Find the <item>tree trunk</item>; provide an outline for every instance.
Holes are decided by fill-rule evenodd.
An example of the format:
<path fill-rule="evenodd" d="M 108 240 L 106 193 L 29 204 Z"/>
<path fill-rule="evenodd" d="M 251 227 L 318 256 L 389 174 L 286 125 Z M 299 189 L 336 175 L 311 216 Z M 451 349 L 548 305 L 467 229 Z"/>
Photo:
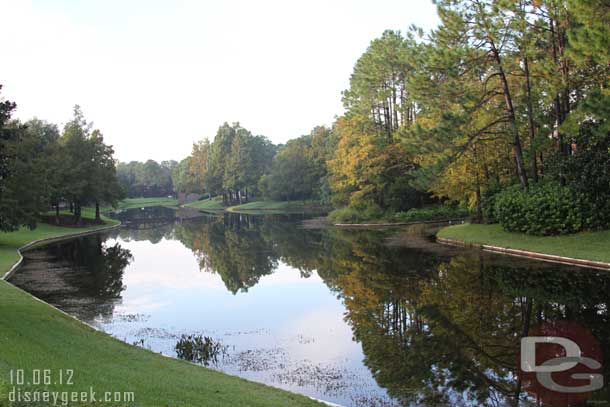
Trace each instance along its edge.
<path fill-rule="evenodd" d="M 395 86 L 393 86 L 392 91 L 393 112 L 393 130 L 397 129 L 399 125 L 398 120 L 398 110 L 396 106 L 397 98 L 396 90 Z"/>
<path fill-rule="evenodd" d="M 59 202 L 56 202 L 55 205 L 55 221 L 56 225 L 59 225 L 60 223 Z"/>
<path fill-rule="evenodd" d="M 499 75 L 501 79 L 508 118 L 511 124 L 511 128 L 513 136 L 513 152 L 517 169 L 517 172 L 522 188 L 526 189 L 528 186 L 528 180 L 524 165 L 523 155 L 516 118 L 509 86 L 505 73 L 503 69 L 502 62 L 499 52 L 490 36 L 487 37 L 490 44 L 494 58 L 496 62 Z"/>
<path fill-rule="evenodd" d="M 476 200 L 477 198 L 476 207 L 476 212 L 474 220 L 473 218 L 473 223 L 478 224 L 484 223 L 483 222 L 482 200 L 480 184 L 477 179 L 476 194 Z"/>
<path fill-rule="evenodd" d="M 564 92 L 558 92 L 554 99 L 555 121 L 553 135 L 558 144 L 558 150 L 562 156 L 567 156 L 566 144 L 563 135 L 559 130 L 559 127 L 565 119 L 565 112 L 562 106 L 562 101 L 561 94 Z M 558 34 L 555 29 L 556 25 L 553 18 L 549 18 L 549 28 L 551 39 L 550 37 L 553 60 L 558 67 L 563 77 L 564 74 L 563 65 L 560 61 L 560 54 L 561 48 L 558 42 Z M 560 179 L 563 184 L 565 181 L 563 175 L 560 174 Z"/>
<path fill-rule="evenodd" d="M 524 70 L 526 78 L 525 86 L 526 86 L 527 107 L 528 123 L 531 148 L 531 154 L 532 178 L 535 184 L 538 182 L 538 173 L 536 152 L 535 141 L 535 124 L 533 114 L 533 110 L 531 90 L 530 74 L 529 69 L 528 58 L 526 54 L 523 61 L 524 63 Z"/>
<path fill-rule="evenodd" d="M 74 213 L 74 203 L 71 199 L 69 202 L 69 209 L 70 213 Z"/>
<path fill-rule="evenodd" d="M 100 210 L 99 202 L 96 199 L 95 206 L 95 219 L 96 223 L 101 223 Z"/>
<path fill-rule="evenodd" d="M 74 204 L 74 224 L 76 225 L 80 225 L 81 223 L 81 208 L 80 203 L 79 201 L 75 201 Z"/>

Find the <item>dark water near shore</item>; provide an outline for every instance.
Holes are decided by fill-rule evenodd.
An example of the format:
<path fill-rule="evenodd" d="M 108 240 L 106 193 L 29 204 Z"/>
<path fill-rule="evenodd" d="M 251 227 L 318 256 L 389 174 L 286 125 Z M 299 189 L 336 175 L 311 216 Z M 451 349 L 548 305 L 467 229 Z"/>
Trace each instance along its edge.
<path fill-rule="evenodd" d="M 40 298 L 122 340 L 173 356 L 185 356 L 184 347 L 200 336 L 206 340 L 206 355 L 198 361 L 212 368 L 346 406 L 444 405 L 491 406 L 514 405 L 515 393 L 527 400 L 515 375 L 520 338 L 528 321 L 531 327 L 544 320 L 574 320 L 591 330 L 605 351 L 604 378 L 608 384 L 610 329 L 610 272 L 567 267 L 444 247 L 428 241 L 417 227 L 406 231 L 370 231 L 302 228 L 302 217 L 224 215 L 219 217 L 194 217 L 192 213 L 176 213 L 169 209 L 131 210 L 121 215 L 128 226 L 117 231 L 54 244 L 25 253 L 25 265 L 10 281 Z M 598 406 L 610 399 L 607 388 L 593 395 Z"/>

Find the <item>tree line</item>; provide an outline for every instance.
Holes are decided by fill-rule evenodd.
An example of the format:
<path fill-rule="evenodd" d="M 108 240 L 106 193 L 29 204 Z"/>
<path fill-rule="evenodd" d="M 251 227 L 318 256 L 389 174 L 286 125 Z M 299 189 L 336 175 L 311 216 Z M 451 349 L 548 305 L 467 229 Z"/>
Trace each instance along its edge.
<path fill-rule="evenodd" d="M 495 198 L 508 193 L 510 202 L 527 200 L 533 194 L 543 200 L 531 206 L 554 208 L 535 214 L 526 204 L 520 217 L 555 219 L 570 211 L 549 204 L 568 194 L 583 219 L 573 221 L 572 229 L 610 227 L 609 122 L 610 10 L 602 0 L 438 0 L 437 5 L 441 25 L 428 33 L 414 26 L 406 33 L 387 31 L 373 41 L 355 65 L 348 89 L 342 93 L 345 112 L 329 128 L 318 127 L 309 134 L 272 149 L 271 143 L 260 160 L 241 142 L 234 142 L 237 133 L 249 134 L 238 126 L 223 125 L 212 143 L 205 141 L 194 146 L 192 155 L 179 164 L 180 188 L 223 195 L 225 201 L 241 200 L 243 190 L 277 200 L 319 199 L 336 207 L 344 207 L 382 217 L 433 202 L 454 202 L 472 209 L 475 221 L 494 220 L 505 215 L 500 204 L 496 212 Z M 540 230 L 552 230 L 551 226 L 541 224 Z M 244 170 L 250 164 L 255 171 Z"/>
<path fill-rule="evenodd" d="M 190 155 L 181 161 L 119 163 L 117 176 L 128 196 L 157 196 L 175 193 L 195 193 L 207 196 L 221 196 L 225 204 L 243 203 L 254 197 L 281 200 L 311 199 L 371 217 L 397 216 L 410 209 L 436 202 L 456 203 L 473 211 L 475 221 L 499 221 L 508 229 L 544 234 L 610 227 L 610 163 L 609 146 L 610 11 L 603 0 L 437 0 L 440 25 L 429 33 L 412 26 L 406 33 L 387 31 L 373 41 L 354 66 L 349 88 L 342 93 L 345 111 L 330 127 L 316 126 L 310 133 L 278 146 L 235 123 L 220 126 L 214 138 L 195 142 Z M 34 197 L 14 211 L 25 210 L 39 201 L 38 196 L 56 203 L 62 200 L 80 206 L 82 202 L 112 201 L 118 193 L 101 192 L 117 187 L 99 187 L 72 169 L 63 176 L 50 175 L 45 186 L 68 185 Z M 102 147 L 101 134 L 77 116 L 64 130 L 58 145 L 68 152 L 71 139 L 84 140 Z M 10 124 L 1 134 L 8 149 L 13 132 L 30 133 L 37 127 Z M 15 175 L 29 169 L 17 170 L 18 165 L 34 165 L 32 160 L 1 159 L 2 184 L 10 161 Z M 12 108 L 10 102 L 3 102 L 2 124 L 9 121 Z M 530 219 L 541 224 L 529 229 L 517 219 Z M 44 142 L 33 142 L 29 148 L 46 150 Z M 82 160 L 75 159 L 76 168 L 85 167 Z M 19 186 L 24 194 L 37 190 Z M 17 151 L 2 156 L 14 157 Z"/>
<path fill-rule="evenodd" d="M 178 164 L 176 161 L 172 160 L 163 161 L 159 163 L 153 160 L 148 160 L 145 162 L 132 161 L 127 163 L 119 162 L 117 166 L 117 174 L 120 183 L 125 192 L 126 196 L 131 198 L 142 197 L 154 197 L 169 196 L 174 194 L 174 184 L 173 173 Z"/>
<path fill-rule="evenodd" d="M 323 197 L 322 191 L 326 185 L 326 160 L 332 153 L 330 129 L 322 126 L 314 128 L 310 134 L 291 140 L 284 145 L 275 145 L 265 137 L 253 135 L 238 123 L 224 123 L 218 130 L 212 142 L 206 139 L 193 145 L 192 153 L 178 164 L 174 172 L 174 181 L 177 192 L 208 194 L 210 196 L 221 196 L 225 204 L 243 203 L 254 197 L 280 200 L 319 199 Z"/>
<path fill-rule="evenodd" d="M 428 34 L 413 26 L 405 35 L 389 30 L 373 41 L 355 65 L 349 88 L 343 95 L 346 114 L 333 125 L 338 141 L 334 157 L 328 163 L 335 203 L 357 207 L 378 206 L 384 211 L 395 209 L 394 198 L 401 201 L 418 193 L 429 193 L 438 199 L 457 201 L 474 209 L 476 220 L 482 220 L 493 205 L 492 197 L 510 185 L 518 184 L 522 191 L 535 190 L 540 183 L 552 183 L 584 193 L 589 201 L 593 200 L 591 212 L 609 209 L 601 204 L 608 199 L 610 180 L 607 174 L 608 157 L 609 67 L 610 9 L 600 1 L 560 1 L 449 0 L 436 2 L 441 24 Z"/>
<path fill-rule="evenodd" d="M 50 210 L 54 210 L 54 222 L 58 224 L 62 221 L 60 211 L 63 207 L 70 210 L 73 225 L 82 225 L 82 206 L 95 205 L 95 222 L 101 223 L 100 204 L 115 205 L 124 196 L 116 175 L 116 169 L 112 147 L 106 144 L 100 130 L 93 128 L 92 123 L 86 121 L 80 108 L 75 106 L 72 119 L 60 131 L 57 125 L 34 118 L 24 123 L 12 118 L 17 104 L 0 98 L 0 230 L 5 231 L 15 230 L 22 226 L 35 227 L 37 222 Z"/>

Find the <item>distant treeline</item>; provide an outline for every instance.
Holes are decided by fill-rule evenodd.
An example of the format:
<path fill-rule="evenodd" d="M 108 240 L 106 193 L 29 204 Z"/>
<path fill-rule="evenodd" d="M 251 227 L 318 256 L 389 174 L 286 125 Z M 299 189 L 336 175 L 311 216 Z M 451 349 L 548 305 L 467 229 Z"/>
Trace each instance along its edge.
<path fill-rule="evenodd" d="M 254 197 L 264 197 L 278 200 L 319 199 L 325 195 L 326 181 L 326 159 L 332 152 L 331 134 L 329 129 L 324 127 L 316 127 L 311 134 L 290 141 L 285 145 L 276 146 L 263 136 L 255 136 L 237 123 L 230 125 L 226 123 L 221 126 L 212 142 L 206 139 L 194 145 L 191 155 L 180 162 L 175 169 L 173 178 L 176 192 L 197 193 L 222 196 L 225 203 L 242 203 Z"/>
<path fill-rule="evenodd" d="M 96 221 L 100 222 L 100 204 L 114 205 L 124 196 L 118 182 L 112 148 L 105 143 L 101 131 L 92 128 L 92 124 L 86 121 L 79 107 L 75 106 L 73 118 L 60 131 L 57 125 L 36 119 L 24 123 L 10 118 L 16 108 L 16 103 L 0 99 L 0 230 L 5 231 L 15 230 L 23 225 L 33 228 L 45 213 L 54 208 L 55 212 L 55 222 L 60 224 L 60 208 L 64 207 L 73 213 L 72 223 L 78 224 L 82 223 L 81 208 L 86 205 L 96 205 Z"/>
<path fill-rule="evenodd" d="M 175 160 L 163 161 L 160 164 L 153 160 L 149 160 L 145 162 L 132 161 L 128 163 L 120 162 L 117 166 L 117 173 L 120 183 L 126 194 L 129 198 L 140 197 L 157 197 L 174 195 L 174 186 L 172 174 L 178 164 Z"/>
<path fill-rule="evenodd" d="M 310 134 L 277 147 L 273 160 L 273 146 L 267 144 L 264 156 L 250 148 L 251 134 L 238 126 L 223 125 L 212 143 L 205 141 L 196 145 L 191 156 L 179 164 L 182 177 L 178 188 L 223 195 L 226 200 L 241 200 L 246 191 L 277 199 L 315 198 L 355 212 L 385 217 L 429 202 L 430 198 L 460 204 L 473 210 L 475 221 L 500 221 L 507 229 L 539 234 L 562 233 L 610 227 L 610 29 L 610 9 L 600 0 L 535 0 L 505 1 L 479 0 L 437 0 L 440 25 L 429 33 L 415 27 L 406 32 L 386 31 L 371 44 L 355 64 L 348 89 L 343 93 L 345 112 L 328 128 L 317 128 Z"/>
<path fill-rule="evenodd" d="M 343 92 L 344 113 L 329 127 L 315 127 L 311 133 L 276 146 L 263 136 L 253 134 L 237 123 L 221 125 L 213 139 L 205 139 L 193 145 L 192 154 L 178 163 L 172 161 L 119 164 L 119 178 L 128 196 L 168 195 L 176 192 L 220 196 L 226 204 L 242 203 L 256 196 L 279 200 L 316 199 L 340 209 L 347 218 L 357 212 L 372 217 L 388 217 L 435 200 L 457 204 L 472 210 L 475 221 L 500 221 L 507 229 L 539 234 L 562 233 L 610 227 L 610 34 L 610 11 L 601 0 L 437 0 L 440 25 L 428 34 L 415 27 L 406 32 L 386 31 L 370 45 L 355 64 L 348 89 Z M 76 203 L 111 199 L 82 181 L 94 173 L 72 178 L 70 170 L 57 184 L 69 186 L 64 192 L 46 194 L 53 203 L 61 199 Z M 97 138 L 75 119 L 84 139 Z"/>

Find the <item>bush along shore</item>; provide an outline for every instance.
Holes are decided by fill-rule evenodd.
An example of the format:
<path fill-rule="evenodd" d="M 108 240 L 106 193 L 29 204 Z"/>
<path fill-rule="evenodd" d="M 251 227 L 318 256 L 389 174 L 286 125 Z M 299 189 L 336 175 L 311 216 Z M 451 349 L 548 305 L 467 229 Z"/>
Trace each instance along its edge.
<path fill-rule="evenodd" d="M 347 207 L 334 210 L 329 215 L 329 219 L 335 224 L 369 224 L 373 225 L 377 224 L 390 225 L 394 224 L 398 225 L 412 223 L 422 221 L 437 221 L 463 219 L 469 217 L 469 210 L 460 206 L 452 205 L 433 205 L 420 208 L 413 208 L 403 212 L 383 212 L 377 207 L 370 207 L 359 208 Z"/>
<path fill-rule="evenodd" d="M 231 376 L 183 361 L 166 357 L 122 342 L 104 333 L 97 331 L 0 279 L 0 401 L 0 406 L 19 405 L 31 405 L 23 402 L 26 392 L 38 391 L 95 393 L 98 401 L 71 402 L 72 407 L 98 405 L 105 392 L 119 393 L 122 397 L 121 405 L 156 406 L 162 405 L 183 406 L 203 405 L 210 406 L 314 406 L 322 404 L 306 397 Z M 114 226 L 119 222 L 103 218 L 104 224 L 81 228 L 70 228 L 40 223 L 35 230 L 23 229 L 12 232 L 0 233 L 0 275 L 4 275 L 20 257 L 17 249 L 35 240 L 60 238 Z M 26 378 L 34 378 L 39 370 L 45 368 L 55 378 L 47 386 L 26 385 L 16 385 L 15 378 L 18 371 Z M 56 379 L 71 374 L 70 382 Z M 87 209 L 83 208 L 83 217 L 91 215 Z"/>

